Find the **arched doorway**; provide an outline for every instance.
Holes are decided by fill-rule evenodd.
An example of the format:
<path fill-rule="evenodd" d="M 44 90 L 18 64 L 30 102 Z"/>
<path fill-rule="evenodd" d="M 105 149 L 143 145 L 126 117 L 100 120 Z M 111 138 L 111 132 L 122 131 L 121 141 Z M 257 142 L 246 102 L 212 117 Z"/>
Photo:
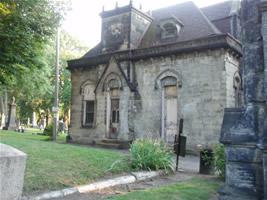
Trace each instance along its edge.
<path fill-rule="evenodd" d="M 177 72 L 173 70 L 166 70 L 161 73 L 158 76 L 155 83 L 155 89 L 160 89 L 161 91 L 161 132 L 160 130 L 161 137 L 165 142 L 169 143 L 173 143 L 174 141 L 175 134 L 179 133 L 178 132 L 179 113 L 178 102 L 178 89 L 182 86 L 181 75 Z"/>
<path fill-rule="evenodd" d="M 119 134 L 120 128 L 120 96 L 121 92 L 120 91 L 122 87 L 121 81 L 120 77 L 116 74 L 115 73 L 111 73 L 106 77 L 104 87 L 106 99 L 106 137 L 109 138 L 113 139 L 117 139 Z"/>

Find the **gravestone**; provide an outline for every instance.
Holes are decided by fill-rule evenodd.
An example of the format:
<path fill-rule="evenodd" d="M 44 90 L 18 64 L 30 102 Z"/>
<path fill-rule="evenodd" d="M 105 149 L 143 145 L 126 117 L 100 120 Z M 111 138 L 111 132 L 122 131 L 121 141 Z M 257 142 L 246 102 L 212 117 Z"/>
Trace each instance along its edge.
<path fill-rule="evenodd" d="M 16 130 L 17 126 L 16 121 L 16 108 L 15 97 L 12 97 L 12 100 L 9 105 L 8 121 L 7 124 L 6 129 L 11 130 Z"/>
<path fill-rule="evenodd" d="M 16 200 L 20 199 L 22 192 L 23 187 L 24 177 L 26 162 L 26 154 L 10 146 L 3 144 L 0 143 L 0 199 L 3 200 Z"/>
<path fill-rule="evenodd" d="M 0 128 L 1 129 L 5 127 L 6 125 L 6 118 L 4 113 L 1 114 Z"/>
<path fill-rule="evenodd" d="M 242 32 L 243 56 L 243 81 L 245 104 L 244 108 L 226 108 L 222 127 L 222 131 L 220 141 L 225 144 L 226 162 L 226 176 L 225 185 L 220 191 L 220 200 L 256 200 L 267 199 L 267 121 L 267 107 L 266 103 L 267 95 L 267 0 L 242 0 L 241 16 Z"/>
<path fill-rule="evenodd" d="M 32 115 L 32 126 L 33 128 L 37 128 L 38 126 L 37 125 L 36 116 L 36 112 L 33 112 Z"/>

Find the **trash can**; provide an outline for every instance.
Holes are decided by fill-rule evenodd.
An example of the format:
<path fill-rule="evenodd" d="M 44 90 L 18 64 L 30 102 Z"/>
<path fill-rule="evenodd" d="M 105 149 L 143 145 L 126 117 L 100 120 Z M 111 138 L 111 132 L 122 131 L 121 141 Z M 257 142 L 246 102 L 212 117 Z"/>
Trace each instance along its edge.
<path fill-rule="evenodd" d="M 213 174 L 214 172 L 214 163 L 213 150 L 211 149 L 205 149 L 201 151 L 200 152 L 200 162 L 199 173 L 202 174 Z"/>

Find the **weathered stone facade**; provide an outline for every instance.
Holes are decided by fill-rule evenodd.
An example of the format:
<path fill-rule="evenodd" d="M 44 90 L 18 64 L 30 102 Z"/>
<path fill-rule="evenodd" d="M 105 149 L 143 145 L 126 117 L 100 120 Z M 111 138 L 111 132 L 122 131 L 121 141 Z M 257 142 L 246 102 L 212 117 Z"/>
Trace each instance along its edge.
<path fill-rule="evenodd" d="M 267 46 L 267 1 L 263 0 L 243 0 L 241 12 L 242 37 L 243 51 L 243 69 L 245 101 L 245 107 L 237 109 L 233 108 L 226 108 L 222 129 L 221 141 L 226 147 L 226 182 L 224 187 L 220 192 L 220 200 L 230 200 L 234 199 L 239 200 L 252 200 L 267 199 L 266 151 L 267 121 L 267 107 L 266 103 L 267 97 Z"/>
<path fill-rule="evenodd" d="M 70 136 L 74 142 L 93 144 L 97 139 L 110 138 L 127 141 L 145 137 L 160 138 L 172 143 L 178 128 L 180 119 L 184 118 L 184 133 L 188 138 L 188 149 L 196 150 L 197 145 L 210 146 L 218 142 L 223 116 L 224 107 L 233 107 L 237 104 L 236 99 L 241 98 L 240 91 L 241 78 L 239 74 L 240 70 L 239 65 L 241 53 L 241 47 L 239 42 L 229 35 L 221 33 L 216 27 L 207 22 L 207 18 L 191 2 L 177 7 L 178 10 L 188 8 L 192 9 L 192 15 L 202 17 L 205 25 L 199 36 L 193 34 L 187 38 L 187 31 L 191 31 L 192 27 L 199 28 L 181 16 L 175 19 L 165 16 L 156 20 L 160 12 L 156 12 L 154 17 L 134 8 L 130 5 L 110 11 L 104 11 L 101 15 L 103 19 L 102 32 L 102 42 L 81 59 L 69 61 L 72 79 L 72 103 Z M 170 35 L 161 33 L 162 38 L 158 39 L 157 31 L 151 32 L 157 27 L 156 23 L 167 22 L 182 26 Z M 148 42 L 144 40 L 146 34 L 150 34 L 155 39 L 154 44 L 147 48 Z M 177 34 L 177 38 L 173 38 L 173 33 Z"/>

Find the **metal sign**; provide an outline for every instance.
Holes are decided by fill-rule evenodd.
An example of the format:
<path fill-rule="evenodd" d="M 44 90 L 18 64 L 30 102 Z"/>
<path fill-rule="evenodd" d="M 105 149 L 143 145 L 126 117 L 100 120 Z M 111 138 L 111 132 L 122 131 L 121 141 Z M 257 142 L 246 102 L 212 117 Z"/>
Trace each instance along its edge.
<path fill-rule="evenodd" d="M 54 107 L 53 105 L 52 110 L 52 112 L 58 112 L 59 110 L 59 108 L 58 107 Z"/>

